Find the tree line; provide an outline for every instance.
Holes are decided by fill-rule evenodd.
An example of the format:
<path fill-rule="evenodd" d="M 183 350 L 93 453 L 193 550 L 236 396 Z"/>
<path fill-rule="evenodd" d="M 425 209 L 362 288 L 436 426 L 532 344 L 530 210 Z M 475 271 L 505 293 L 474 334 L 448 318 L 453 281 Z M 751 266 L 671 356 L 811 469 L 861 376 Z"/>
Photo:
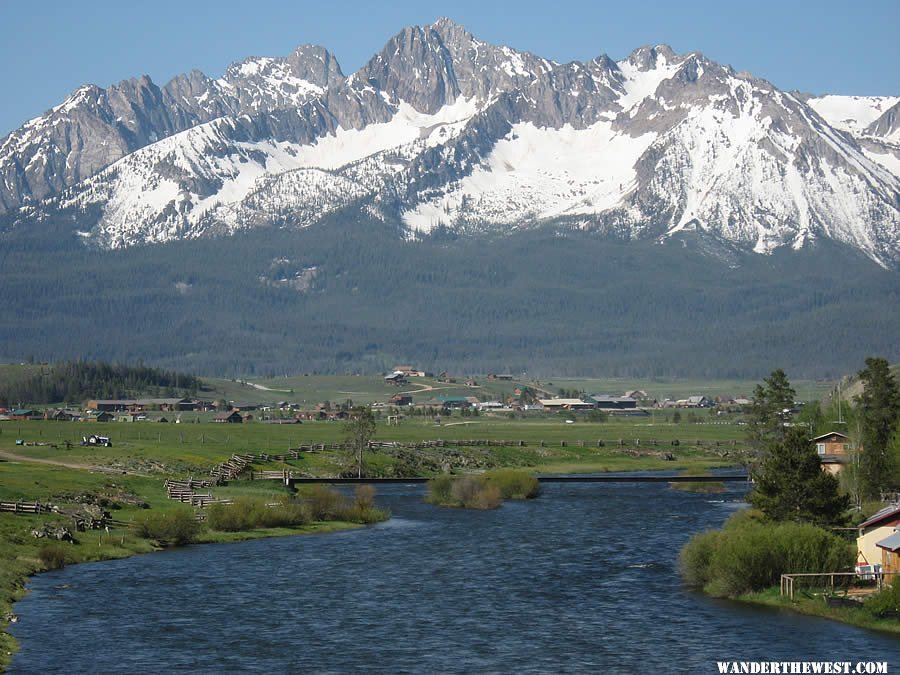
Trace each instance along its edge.
<path fill-rule="evenodd" d="M 113 251 L 89 250 L 50 227 L 45 241 L 35 232 L 0 232 L 0 360 L 18 361 L 33 353 L 39 360 L 83 359 L 147 363 L 166 368 L 222 376 L 263 376 L 288 373 L 379 373 L 401 362 L 414 362 L 431 371 L 466 373 L 507 372 L 562 376 L 759 378 L 776 362 L 805 377 L 834 377 L 871 352 L 900 358 L 895 337 L 900 331 L 900 315 L 883 310 L 897 304 L 897 275 L 843 249 L 823 243 L 814 250 L 745 257 L 732 268 L 689 247 L 611 241 L 585 233 L 525 232 L 498 240 L 475 239 L 403 241 L 389 225 L 344 215 L 307 229 L 264 229 L 232 236 Z"/>
<path fill-rule="evenodd" d="M 201 380 L 193 375 L 141 365 L 129 365 L 117 363 L 78 361 L 67 361 L 44 366 L 26 376 L 0 381 L 0 405 L 9 406 L 25 404 L 39 404 L 63 402 L 79 402 L 90 399 L 118 399 L 143 396 L 165 398 L 192 396 L 201 389 Z"/>

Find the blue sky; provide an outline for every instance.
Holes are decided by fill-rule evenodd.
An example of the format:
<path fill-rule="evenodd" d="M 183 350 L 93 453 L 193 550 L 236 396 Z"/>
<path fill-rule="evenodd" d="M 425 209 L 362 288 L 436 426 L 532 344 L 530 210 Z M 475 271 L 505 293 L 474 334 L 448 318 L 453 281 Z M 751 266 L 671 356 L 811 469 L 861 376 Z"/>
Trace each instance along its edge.
<path fill-rule="evenodd" d="M 496 2 L 457 0 L 452 3 L 399 0 L 393 2 L 234 0 L 207 3 L 169 0 L 139 3 L 104 0 L 24 2 L 17 0 L 0 0 L 0 85 L 4 93 L 0 113 L 0 137 L 54 105 L 84 82 L 107 86 L 125 78 L 146 74 L 161 85 L 178 73 L 196 68 L 217 77 L 230 62 L 250 56 L 283 56 L 302 43 L 319 43 L 333 52 L 347 75 L 357 69 L 404 26 L 430 23 L 444 14 L 461 23 L 480 39 L 528 51 L 557 61 L 586 60 L 604 53 L 617 60 L 644 44 L 668 43 L 678 52 L 700 51 L 715 60 L 766 78 L 781 88 L 821 93 L 900 95 L 900 0 L 858 0 L 853 2 L 773 0 L 737 3 L 730 0 L 669 2 L 621 0 L 615 2 L 563 0 Z"/>

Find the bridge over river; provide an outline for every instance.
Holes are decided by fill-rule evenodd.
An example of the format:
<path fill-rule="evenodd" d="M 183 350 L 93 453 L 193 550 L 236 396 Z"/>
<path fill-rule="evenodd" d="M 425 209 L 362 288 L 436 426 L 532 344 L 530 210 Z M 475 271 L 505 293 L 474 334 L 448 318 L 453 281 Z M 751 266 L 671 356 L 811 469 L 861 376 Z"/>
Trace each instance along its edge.
<path fill-rule="evenodd" d="M 635 482 L 658 483 L 685 482 L 747 482 L 750 477 L 746 474 L 726 474 L 706 476 L 644 474 L 620 474 L 548 475 L 540 475 L 536 476 L 541 483 L 631 483 Z M 379 478 L 355 477 L 333 478 L 295 477 L 288 472 L 265 472 L 278 475 L 266 476 L 270 479 L 281 478 L 288 487 L 305 484 L 409 484 L 426 483 L 430 477 L 401 477 Z"/>

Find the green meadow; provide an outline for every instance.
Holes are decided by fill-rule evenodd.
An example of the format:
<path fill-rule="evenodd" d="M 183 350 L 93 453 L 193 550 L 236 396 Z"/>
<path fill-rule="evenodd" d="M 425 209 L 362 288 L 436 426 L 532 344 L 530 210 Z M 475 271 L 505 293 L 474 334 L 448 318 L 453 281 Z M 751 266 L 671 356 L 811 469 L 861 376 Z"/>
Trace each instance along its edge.
<path fill-rule="evenodd" d="M 75 531 L 72 518 L 64 513 L 20 514 L 0 513 L 0 628 L 13 618 L 13 602 L 24 594 L 27 576 L 59 565 L 122 557 L 159 549 L 160 543 L 137 536 L 135 522 L 150 513 L 162 517 L 190 507 L 167 499 L 164 479 L 208 478 L 210 469 L 237 454 L 284 454 L 293 448 L 344 443 L 346 432 L 341 421 L 310 421 L 288 425 L 269 424 L 259 419 L 269 413 L 253 410 L 253 420 L 242 424 L 213 423 L 213 413 L 150 413 L 151 418 L 167 417 L 168 422 L 104 422 L 0 421 L 0 501 L 56 504 L 65 512 L 82 509 L 85 503 L 103 503 L 113 518 L 108 530 Z M 534 415 L 511 413 L 416 415 L 404 409 L 399 424 L 389 424 L 387 408 L 376 408 L 375 442 L 395 442 L 406 447 L 377 449 L 365 452 L 365 473 L 375 476 L 435 475 L 447 470 L 457 473 L 514 467 L 532 472 L 596 472 L 668 469 L 702 472 L 711 468 L 739 465 L 745 430 L 739 413 L 717 415 L 707 410 L 682 411 L 654 410 L 649 416 Z M 482 379 L 476 386 L 465 386 L 465 377 L 452 384 L 429 378 L 414 378 L 398 388 L 375 376 L 299 376 L 258 380 L 206 379 L 198 397 L 267 405 L 286 400 L 308 410 L 327 400 L 333 404 L 387 402 L 393 394 L 411 392 L 416 402 L 439 396 L 476 396 L 483 400 L 506 398 L 520 383 L 540 389 L 539 394 L 555 394 L 557 388 L 620 394 L 627 388 L 641 388 L 653 397 L 683 397 L 697 393 L 714 396 L 716 391 L 747 395 L 752 384 L 644 383 L 621 380 L 552 380 L 541 384 Z M 350 450 L 338 448 L 301 452 L 296 460 L 257 462 L 252 470 L 290 470 L 299 475 L 331 477 L 355 472 L 356 461 Z M 316 533 L 360 525 L 347 522 L 312 522 L 290 527 L 259 528 L 240 532 L 200 531 L 195 542 L 225 542 L 248 538 Z M 288 495 L 280 480 L 239 480 L 201 490 L 222 499 L 278 501 Z M 45 525 L 65 525 L 71 529 L 77 543 L 59 543 L 31 535 Z M 0 667 L 8 663 L 15 646 L 13 638 L 0 632 Z M 94 433 L 111 437 L 112 447 L 81 446 L 81 438 Z M 445 448 L 407 447 L 439 440 L 458 442 Z M 0 372 L 10 377 L 24 373 L 23 366 L 11 366 Z"/>

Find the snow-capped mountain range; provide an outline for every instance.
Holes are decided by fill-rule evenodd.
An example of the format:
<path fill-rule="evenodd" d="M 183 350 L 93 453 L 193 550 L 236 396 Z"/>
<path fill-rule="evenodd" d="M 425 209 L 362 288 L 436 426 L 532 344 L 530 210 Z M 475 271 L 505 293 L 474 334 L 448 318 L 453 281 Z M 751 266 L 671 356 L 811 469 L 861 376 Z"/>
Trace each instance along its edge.
<path fill-rule="evenodd" d="M 232 232 L 261 225 L 306 226 L 339 209 L 356 204 L 374 217 L 400 224 L 408 237 L 448 228 L 461 234 L 500 233 L 545 225 L 595 231 L 620 238 L 654 238 L 662 242 L 684 229 L 705 233 L 760 253 L 828 238 L 854 246 L 886 268 L 900 267 L 900 97 L 811 96 L 781 91 L 768 82 L 708 60 L 699 53 L 676 54 L 665 45 L 640 48 L 618 63 L 603 55 L 588 62 L 560 64 L 510 48 L 483 43 L 447 18 L 430 25 L 404 29 L 360 70 L 346 78 L 327 49 L 308 45 L 283 58 L 252 58 L 233 65 L 217 80 L 195 71 L 158 88 L 147 76 L 104 89 L 89 85 L 0 141 L 0 209 L 15 226 L 39 227 L 40 219 L 56 211 L 98 214 L 78 225 L 86 242 L 112 248 Z"/>

